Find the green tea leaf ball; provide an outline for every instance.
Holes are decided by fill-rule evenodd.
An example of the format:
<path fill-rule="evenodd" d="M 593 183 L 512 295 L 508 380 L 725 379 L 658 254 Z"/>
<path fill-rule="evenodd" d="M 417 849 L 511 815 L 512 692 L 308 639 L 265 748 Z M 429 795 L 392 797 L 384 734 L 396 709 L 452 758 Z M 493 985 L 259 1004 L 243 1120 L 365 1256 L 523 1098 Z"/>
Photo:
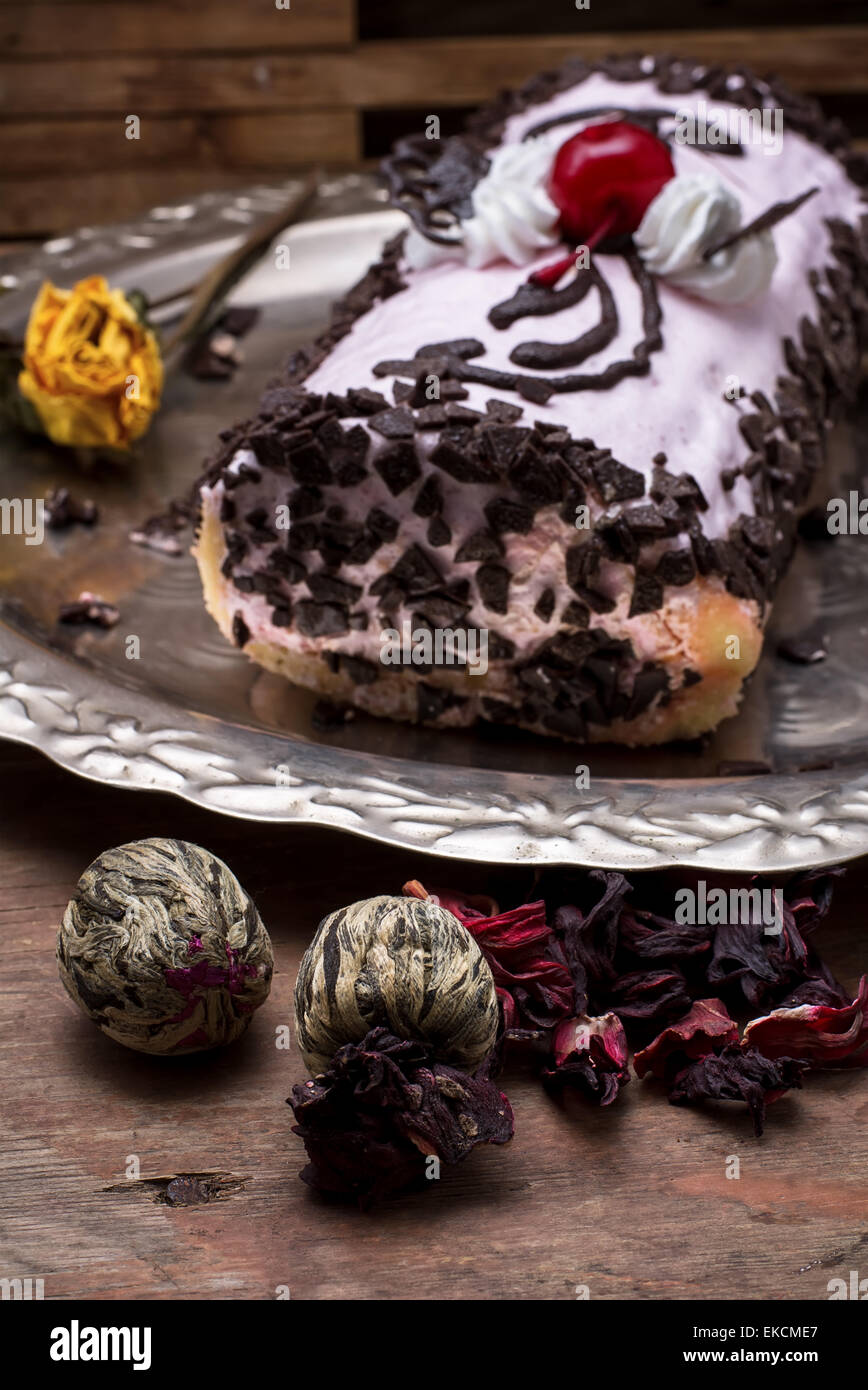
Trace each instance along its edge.
<path fill-rule="evenodd" d="M 383 1026 L 400 1038 L 428 1043 L 437 1059 L 474 1072 L 494 1048 L 500 1018 L 493 974 L 468 930 L 450 913 L 425 899 L 381 896 L 352 904 L 324 918 L 301 963 L 295 991 L 296 1031 L 303 1058 L 311 1074 L 322 1074 L 341 1045 L 361 1042 L 372 1027 Z"/>
<path fill-rule="evenodd" d="M 273 968 L 271 943 L 255 905 L 225 863 L 203 848 L 180 840 L 153 838 L 106 850 L 83 872 L 65 912 L 56 943 L 60 977 L 71 998 L 110 1037 L 132 1049 L 149 1053 L 178 1055 L 222 1046 L 240 1038 L 269 992 Z"/>

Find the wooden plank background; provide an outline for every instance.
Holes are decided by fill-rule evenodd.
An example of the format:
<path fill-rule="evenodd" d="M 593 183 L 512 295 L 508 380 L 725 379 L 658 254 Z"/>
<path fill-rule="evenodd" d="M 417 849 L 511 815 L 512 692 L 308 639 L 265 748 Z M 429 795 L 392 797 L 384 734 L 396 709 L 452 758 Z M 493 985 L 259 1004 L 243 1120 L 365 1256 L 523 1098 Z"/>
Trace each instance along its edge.
<path fill-rule="evenodd" d="M 210 189 L 273 179 L 312 163 L 342 169 L 380 154 L 395 135 L 421 124 L 424 114 L 440 114 L 447 132 L 461 111 L 575 52 L 593 59 L 613 50 L 683 51 L 708 61 L 729 60 L 775 70 L 799 87 L 825 98 L 835 112 L 868 125 L 865 25 L 855 23 L 865 9 L 851 0 L 835 0 L 823 8 L 798 0 L 786 8 L 786 25 L 768 22 L 784 11 L 766 0 L 702 0 L 689 12 L 696 28 L 682 29 L 686 11 L 672 0 L 654 6 L 622 0 L 576 12 L 564 0 L 466 5 L 463 0 L 410 0 L 289 0 L 290 9 L 277 9 L 277 0 L 0 0 L 0 238 L 39 237 L 89 222 L 116 219 Z M 141 139 L 127 140 L 125 117 L 141 119 Z"/>
<path fill-rule="evenodd" d="M 714 1103 L 698 1110 L 670 1107 L 657 1083 L 632 1080 L 613 1107 L 601 1111 L 574 1097 L 561 1106 L 548 1099 L 526 1063 L 511 1063 L 502 1082 L 516 1114 L 516 1137 L 507 1147 L 481 1149 L 440 1181 L 367 1214 L 318 1199 L 297 1178 L 304 1155 L 284 1099 L 305 1074 L 297 1050 L 277 1051 L 274 1030 L 290 1021 L 297 964 L 321 916 L 353 899 L 396 890 L 409 878 L 498 895 L 505 906 L 523 898 L 531 887 L 530 871 L 436 862 L 335 832 L 233 821 L 164 795 L 109 789 L 62 772 L 36 753 L 6 744 L 0 754 L 0 1276 L 44 1278 L 46 1299 L 274 1299 L 276 1285 L 289 1285 L 292 1299 L 572 1300 L 583 1283 L 593 1299 L 827 1299 L 830 1278 L 868 1275 L 868 1089 L 864 1070 L 816 1075 L 770 1108 L 766 1134 L 756 1141 L 745 1106 Z M 131 1053 L 105 1038 L 67 999 L 57 975 L 53 946 L 61 914 L 79 875 L 96 854 L 112 845 L 155 834 L 193 839 L 225 858 L 255 899 L 273 939 L 276 967 L 272 991 L 244 1040 L 223 1052 L 167 1061 Z M 868 861 L 861 861 L 845 880 L 819 944 L 834 972 L 851 987 L 866 967 L 865 903 Z M 177 1209 L 159 1201 L 169 1178 L 185 1173 L 229 1175 L 222 1199 Z M 129 1154 L 140 1159 L 140 1181 L 124 1178 Z M 742 1162 L 738 1180 L 725 1175 L 732 1155 Z"/>

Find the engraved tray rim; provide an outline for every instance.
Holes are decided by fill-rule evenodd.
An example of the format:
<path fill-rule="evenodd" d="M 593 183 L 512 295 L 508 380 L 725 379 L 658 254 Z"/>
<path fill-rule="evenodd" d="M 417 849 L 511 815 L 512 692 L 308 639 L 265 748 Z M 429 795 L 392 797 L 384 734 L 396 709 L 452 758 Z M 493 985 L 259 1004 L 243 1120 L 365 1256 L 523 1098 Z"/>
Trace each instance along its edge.
<path fill-rule="evenodd" d="M 868 758 L 845 767 L 761 776 L 655 779 L 595 778 L 591 789 L 577 792 L 567 778 L 418 761 L 310 742 L 185 709 L 165 698 L 106 681 L 105 673 L 49 649 L 0 620 L 0 738 L 39 749 L 56 764 L 87 779 L 118 787 L 169 792 L 212 811 L 253 821 L 319 825 L 428 855 L 496 864 L 597 867 L 632 871 L 682 866 L 735 872 L 785 872 L 847 860 L 868 851 Z M 25 291 L 49 276 L 92 268 L 98 251 L 100 271 L 110 275 L 113 257 L 147 243 L 150 254 L 237 236 L 244 225 L 283 202 L 298 184 L 290 180 L 236 192 L 208 194 L 110 228 L 85 228 L 0 262 L 0 287 Z M 323 184 L 319 192 L 327 213 L 330 193 L 355 210 L 382 209 L 385 197 L 368 175 L 350 174 Z M 286 757 L 292 747 L 290 783 L 275 786 L 274 770 Z"/>

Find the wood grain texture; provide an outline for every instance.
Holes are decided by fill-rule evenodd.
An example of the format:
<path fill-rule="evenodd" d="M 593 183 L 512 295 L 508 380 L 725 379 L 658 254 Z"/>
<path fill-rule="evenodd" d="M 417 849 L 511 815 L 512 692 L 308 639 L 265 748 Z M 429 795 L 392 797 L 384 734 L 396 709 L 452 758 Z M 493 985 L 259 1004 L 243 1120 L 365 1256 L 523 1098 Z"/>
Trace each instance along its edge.
<path fill-rule="evenodd" d="M 0 54 L 23 57 L 44 56 L 67 59 L 72 54 L 156 52 L 291 49 L 346 46 L 352 42 L 355 34 L 355 0 L 291 0 L 291 8 L 278 10 L 273 0 L 260 0 L 252 5 L 238 0 L 112 0 L 7 0 L 0 4 Z"/>
<path fill-rule="evenodd" d="M 8 109 L 23 117 L 60 109 L 71 114 L 116 111 L 137 114 L 192 111 L 300 109 L 313 106 L 363 107 L 417 105 L 422 101 L 456 104 L 480 101 L 575 53 L 590 59 L 615 51 L 684 52 L 704 61 L 743 62 L 762 70 L 772 69 L 800 89 L 816 92 L 865 91 L 864 26 L 842 26 L 767 30 L 758 44 L 756 31 L 698 32 L 694 31 L 547 37 L 506 37 L 366 43 L 346 52 L 215 56 L 198 52 L 182 56 L 145 54 L 85 57 L 69 61 L 67 86 L 58 94 L 56 64 L 48 61 L 0 62 L 0 78 Z"/>
<path fill-rule="evenodd" d="M 0 747 L 0 1204 L 0 1275 L 44 1277 L 46 1298 L 274 1298 L 277 1285 L 288 1285 L 293 1299 L 574 1299 L 577 1284 L 589 1284 L 591 1298 L 826 1299 L 829 1278 L 868 1267 L 868 1081 L 864 1072 L 818 1076 L 771 1108 L 765 1138 L 755 1141 L 745 1109 L 721 1105 L 695 1110 L 669 1108 L 655 1084 L 632 1081 L 614 1107 L 601 1113 L 570 1099 L 564 1109 L 547 1099 L 527 1069 L 511 1065 L 503 1083 L 516 1111 L 516 1139 L 504 1149 L 477 1150 L 465 1164 L 426 1191 L 365 1214 L 318 1200 L 297 1179 L 302 1154 L 284 1098 L 304 1074 L 297 1050 L 277 1051 L 274 1030 L 291 1022 L 292 989 L 301 956 L 321 916 L 352 899 L 395 890 L 410 876 L 432 877 L 432 862 L 325 831 L 232 822 L 165 797 L 106 790 L 61 772 L 29 750 Z M 276 967 L 273 990 L 244 1041 L 221 1054 L 168 1061 L 137 1056 L 110 1043 L 66 1000 L 54 964 L 54 933 L 70 892 L 82 869 L 107 845 L 154 834 L 191 838 L 224 858 L 255 899 L 274 940 Z M 864 915 L 868 862 L 852 869 L 825 934 L 824 952 L 835 971 L 851 984 L 868 960 Z M 513 902 L 531 889 L 529 873 L 451 865 L 448 880 Z M 215 1175 L 215 1201 L 173 1209 L 164 1203 L 167 1181 L 183 1174 Z M 124 1180 L 128 1155 L 139 1156 L 142 1182 Z M 729 1155 L 741 1158 L 741 1179 L 724 1177 Z"/>
<path fill-rule="evenodd" d="M 352 110 L 232 115 L 145 118 L 139 141 L 127 141 L 122 117 L 64 122 L 38 121 L 17 123 L 0 180 L 0 230 L 20 235 L 48 235 L 61 227 L 131 218 L 157 204 L 182 201 L 199 193 L 285 178 L 289 172 L 316 164 L 345 166 L 359 163 L 358 121 Z"/>
<path fill-rule="evenodd" d="M 67 177 L 114 172 L 138 172 L 149 169 L 241 169 L 245 171 L 270 171 L 280 176 L 286 168 L 320 160 L 331 163 L 352 161 L 358 157 L 357 120 L 352 110 L 291 112 L 273 112 L 264 116 L 245 114 L 150 118 L 142 123 L 140 140 L 127 140 L 123 117 L 57 121 L 39 120 L 17 122 L 4 161 L 5 178 L 39 178 L 60 171 Z"/>

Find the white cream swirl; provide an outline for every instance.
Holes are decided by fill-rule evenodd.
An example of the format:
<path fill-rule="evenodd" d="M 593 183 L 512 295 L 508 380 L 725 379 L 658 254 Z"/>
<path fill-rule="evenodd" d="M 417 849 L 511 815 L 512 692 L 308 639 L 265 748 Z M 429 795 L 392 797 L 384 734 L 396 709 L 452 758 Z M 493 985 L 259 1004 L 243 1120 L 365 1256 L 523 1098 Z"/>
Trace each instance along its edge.
<path fill-rule="evenodd" d="M 770 231 L 751 234 L 704 260 L 705 251 L 736 232 L 741 225 L 741 207 L 738 199 L 721 181 L 711 174 L 679 175 L 669 181 L 650 204 L 635 235 L 635 243 L 648 269 L 688 292 L 714 303 L 730 304 L 746 302 L 767 291 L 778 259 Z"/>
<path fill-rule="evenodd" d="M 501 146 L 493 152 L 489 168 L 472 192 L 473 215 L 462 222 L 453 247 L 432 242 L 414 228 L 409 232 L 405 246 L 405 254 L 412 269 L 422 269 L 445 260 L 458 259 L 472 268 L 482 268 L 502 259 L 518 266 L 529 264 L 543 249 L 556 245 L 560 239 L 556 229 L 560 214 L 547 192 L 546 185 L 560 140 L 548 134 L 522 143 Z"/>

